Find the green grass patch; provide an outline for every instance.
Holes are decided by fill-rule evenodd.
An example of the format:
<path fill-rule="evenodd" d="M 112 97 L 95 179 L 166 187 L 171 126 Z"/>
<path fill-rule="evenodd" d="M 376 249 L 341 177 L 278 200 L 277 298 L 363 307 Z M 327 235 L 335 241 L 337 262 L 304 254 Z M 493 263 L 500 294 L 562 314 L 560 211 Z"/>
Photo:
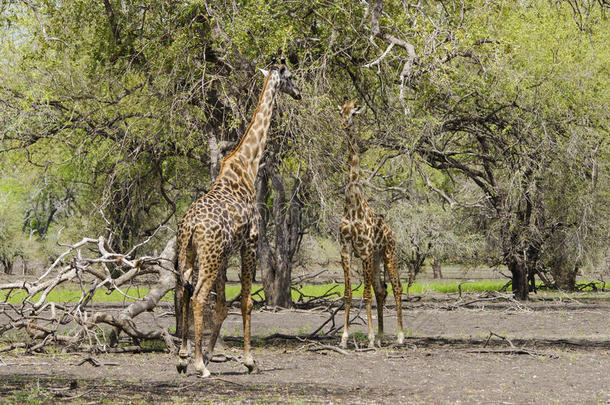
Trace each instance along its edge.
<path fill-rule="evenodd" d="M 490 291 L 498 291 L 506 285 L 507 280 L 477 280 L 475 281 L 439 281 L 425 281 L 415 282 L 409 289 L 409 294 L 444 293 L 442 294 L 455 293 L 460 291 L 468 293 Z M 327 298 L 340 297 L 344 295 L 344 284 L 334 283 L 326 284 L 308 284 L 296 287 L 292 291 L 293 302 L 306 301 L 314 297 L 326 296 Z M 53 290 L 47 297 L 47 301 L 62 303 L 77 302 L 81 296 L 81 289 L 76 286 L 61 286 Z M 105 289 L 97 291 L 91 301 L 100 303 L 109 302 L 132 302 L 131 298 L 126 297 L 116 290 L 108 294 Z M 132 287 L 121 290 L 126 294 L 137 299 L 145 297 L 150 289 L 146 287 Z M 227 300 L 231 300 L 240 294 L 242 287 L 238 284 L 229 284 L 225 289 Z M 25 290 L 13 291 L 8 300 L 12 304 L 20 304 L 26 296 Z M 363 283 L 352 283 L 353 297 L 362 297 L 363 289 Z M 253 284 L 252 292 L 259 291 L 255 298 L 260 300 L 264 300 L 265 295 L 261 284 Z M 590 295 L 597 297 L 592 288 L 584 291 L 571 293 L 582 297 Z M 163 297 L 161 301 L 173 302 L 174 293 L 171 291 Z M 607 286 L 596 282 L 591 282 L 590 285 L 595 284 L 598 291 Z M 0 301 L 6 301 L 7 291 L 0 292 Z M 567 292 L 555 291 L 548 291 L 547 294 L 557 293 L 564 296 Z M 387 286 L 388 293 L 393 294 L 389 282 Z M 403 293 L 407 292 L 407 285 L 403 282 Z M 31 301 L 35 302 L 40 298 L 39 294 Z M 506 291 L 512 291 L 510 285 Z"/>
<path fill-rule="evenodd" d="M 414 294 L 424 294 L 429 292 L 444 293 L 455 293 L 460 291 L 465 292 L 473 292 L 498 291 L 506 285 L 507 281 L 499 280 L 476 280 L 478 281 L 464 282 L 415 282 L 409 289 L 409 293 Z M 406 284 L 403 284 L 404 291 L 406 291 Z M 511 291 L 510 285 L 507 291 Z"/>
<path fill-rule="evenodd" d="M 47 296 L 46 300 L 49 302 L 65 303 L 74 302 L 78 302 L 83 293 L 77 286 L 61 286 L 52 290 Z M 94 302 L 129 302 L 134 301 L 115 290 L 108 294 L 106 289 L 101 289 L 96 291 L 91 301 Z M 125 289 L 122 288 L 121 291 L 131 297 L 138 298 L 142 298 L 148 293 L 149 289 L 144 287 L 130 287 Z M 13 304 L 20 304 L 26 298 L 27 294 L 24 289 L 11 292 L 7 302 Z M 0 293 L 0 301 L 5 302 L 8 292 L 4 291 Z M 30 301 L 37 302 L 41 295 L 40 293 L 34 296 Z M 163 300 L 169 299 L 167 294 Z M 173 299 L 173 292 L 170 298 Z"/>
<path fill-rule="evenodd" d="M 460 284 L 462 292 L 473 292 L 496 291 L 501 289 L 506 283 L 506 281 L 488 280 L 480 280 L 471 282 L 415 282 L 409 289 L 409 293 L 414 294 L 423 294 L 432 292 L 441 293 L 454 293 L 460 291 Z M 338 292 L 340 296 L 344 296 L 344 284 L 334 284 L 310 285 L 306 285 L 299 288 L 299 290 L 308 296 L 317 297 L 329 292 Z M 352 284 L 354 297 L 362 297 L 364 287 L 362 283 Z M 292 294 L 294 300 L 300 295 L 294 290 Z M 392 293 L 391 285 L 388 283 L 387 287 L 388 293 Z M 407 292 L 407 283 L 403 283 L 403 292 Z"/>

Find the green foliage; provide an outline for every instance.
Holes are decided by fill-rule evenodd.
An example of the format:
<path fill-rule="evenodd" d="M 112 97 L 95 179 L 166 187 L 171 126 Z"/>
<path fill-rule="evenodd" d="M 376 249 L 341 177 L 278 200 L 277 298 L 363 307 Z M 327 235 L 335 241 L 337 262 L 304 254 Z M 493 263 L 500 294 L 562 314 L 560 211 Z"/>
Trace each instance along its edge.
<path fill-rule="evenodd" d="M 280 99 L 268 141 L 289 188 L 301 181 L 305 222 L 317 234 L 334 235 L 341 212 L 346 173 L 346 146 L 337 106 L 344 97 L 358 97 L 367 108 L 356 126 L 361 142 L 364 186 L 379 213 L 387 213 L 401 241 L 403 253 L 431 244 L 430 252 L 450 260 L 518 262 L 524 251 L 537 250 L 528 260 L 532 268 L 552 274 L 553 269 L 572 269 L 603 262 L 608 253 L 608 141 L 610 51 L 606 12 L 594 1 L 567 3 L 542 0 L 519 2 L 406 3 L 384 0 L 377 36 L 371 29 L 373 15 L 366 2 L 272 1 L 166 3 L 68 0 L 63 2 L 5 2 L 0 5 L 0 161 L 3 172 L 20 169 L 19 183 L 29 189 L 3 194 L 0 250 L 20 251 L 22 222 L 30 235 L 43 239 L 45 253 L 53 254 L 51 235 L 65 225 L 64 238 L 77 239 L 85 232 L 113 234 L 113 248 L 122 249 L 141 239 L 162 223 L 174 226 L 190 202 L 209 188 L 211 165 L 208 140 L 236 142 L 248 124 L 262 80 L 255 68 L 266 66 L 283 53 L 305 98 L 299 104 Z M 404 43 L 414 46 L 414 60 Z"/>
<path fill-rule="evenodd" d="M 13 267 L 15 260 L 19 257 L 23 259 L 33 253 L 35 248 L 31 239 L 27 234 L 22 233 L 23 222 L 21 214 L 23 201 L 26 194 L 25 188 L 12 176 L 7 173 L 2 175 L 0 182 L 0 263 L 4 272 L 9 273 L 13 271 Z"/>

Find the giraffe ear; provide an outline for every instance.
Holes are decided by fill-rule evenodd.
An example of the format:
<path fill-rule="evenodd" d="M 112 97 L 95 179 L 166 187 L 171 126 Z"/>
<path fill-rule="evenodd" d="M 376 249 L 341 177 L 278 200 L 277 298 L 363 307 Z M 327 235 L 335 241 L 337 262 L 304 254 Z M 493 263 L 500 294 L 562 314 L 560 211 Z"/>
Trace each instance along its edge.
<path fill-rule="evenodd" d="M 261 68 L 258 69 L 262 72 L 262 75 L 263 73 L 264 77 L 267 77 L 269 72 L 270 71 L 265 70 Z"/>

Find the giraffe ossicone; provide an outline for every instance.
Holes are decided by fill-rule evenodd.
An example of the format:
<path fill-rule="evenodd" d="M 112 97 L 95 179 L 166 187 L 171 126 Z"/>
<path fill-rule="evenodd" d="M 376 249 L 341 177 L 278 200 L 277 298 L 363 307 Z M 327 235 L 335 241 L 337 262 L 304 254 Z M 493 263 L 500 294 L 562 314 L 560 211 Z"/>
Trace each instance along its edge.
<path fill-rule="evenodd" d="M 208 193 L 193 203 L 184 215 L 178 226 L 177 239 L 178 282 L 176 287 L 182 298 L 182 339 L 177 367 L 178 373 L 186 373 L 188 362 L 188 320 L 189 306 L 193 307 L 195 338 L 194 366 L 203 378 L 211 375 L 206 366 L 211 358 L 222 324 L 228 313 L 225 294 L 225 280 L 227 260 L 233 253 L 239 251 L 241 255 L 241 307 L 244 335 L 244 353 L 243 362 L 250 372 L 257 369 L 251 352 L 250 327 L 252 305 L 251 292 L 252 275 L 255 265 L 256 246 L 258 237 L 256 200 L 254 183 L 256 178 L 259 163 L 263 154 L 276 96 L 279 90 L 298 100 L 302 97 L 292 83 L 290 70 L 284 65 L 274 65 L 265 75 L 265 80 L 252 121 L 236 148 L 222 162 L 219 173 Z M 216 286 L 216 310 L 210 338 L 205 353 L 201 350 L 204 331 L 203 312 L 209 293 Z M 195 261 L 198 265 L 195 270 Z"/>

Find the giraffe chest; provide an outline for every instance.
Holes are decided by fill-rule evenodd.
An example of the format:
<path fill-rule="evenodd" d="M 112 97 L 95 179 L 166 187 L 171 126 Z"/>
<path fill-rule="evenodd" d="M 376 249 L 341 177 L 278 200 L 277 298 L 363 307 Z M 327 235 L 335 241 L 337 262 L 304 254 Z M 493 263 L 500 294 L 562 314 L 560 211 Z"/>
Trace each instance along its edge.
<path fill-rule="evenodd" d="M 386 239 L 388 228 L 383 217 L 377 214 L 367 206 L 358 205 L 352 206 L 346 206 L 342 222 L 340 228 L 343 238 L 351 243 L 354 253 L 359 257 L 381 252 L 386 244 Z"/>
<path fill-rule="evenodd" d="M 341 225 L 341 232 L 344 239 L 351 243 L 353 249 L 356 256 L 361 257 L 369 254 L 373 251 L 375 235 L 371 224 L 366 221 L 360 220 L 347 220 L 345 218 Z"/>

